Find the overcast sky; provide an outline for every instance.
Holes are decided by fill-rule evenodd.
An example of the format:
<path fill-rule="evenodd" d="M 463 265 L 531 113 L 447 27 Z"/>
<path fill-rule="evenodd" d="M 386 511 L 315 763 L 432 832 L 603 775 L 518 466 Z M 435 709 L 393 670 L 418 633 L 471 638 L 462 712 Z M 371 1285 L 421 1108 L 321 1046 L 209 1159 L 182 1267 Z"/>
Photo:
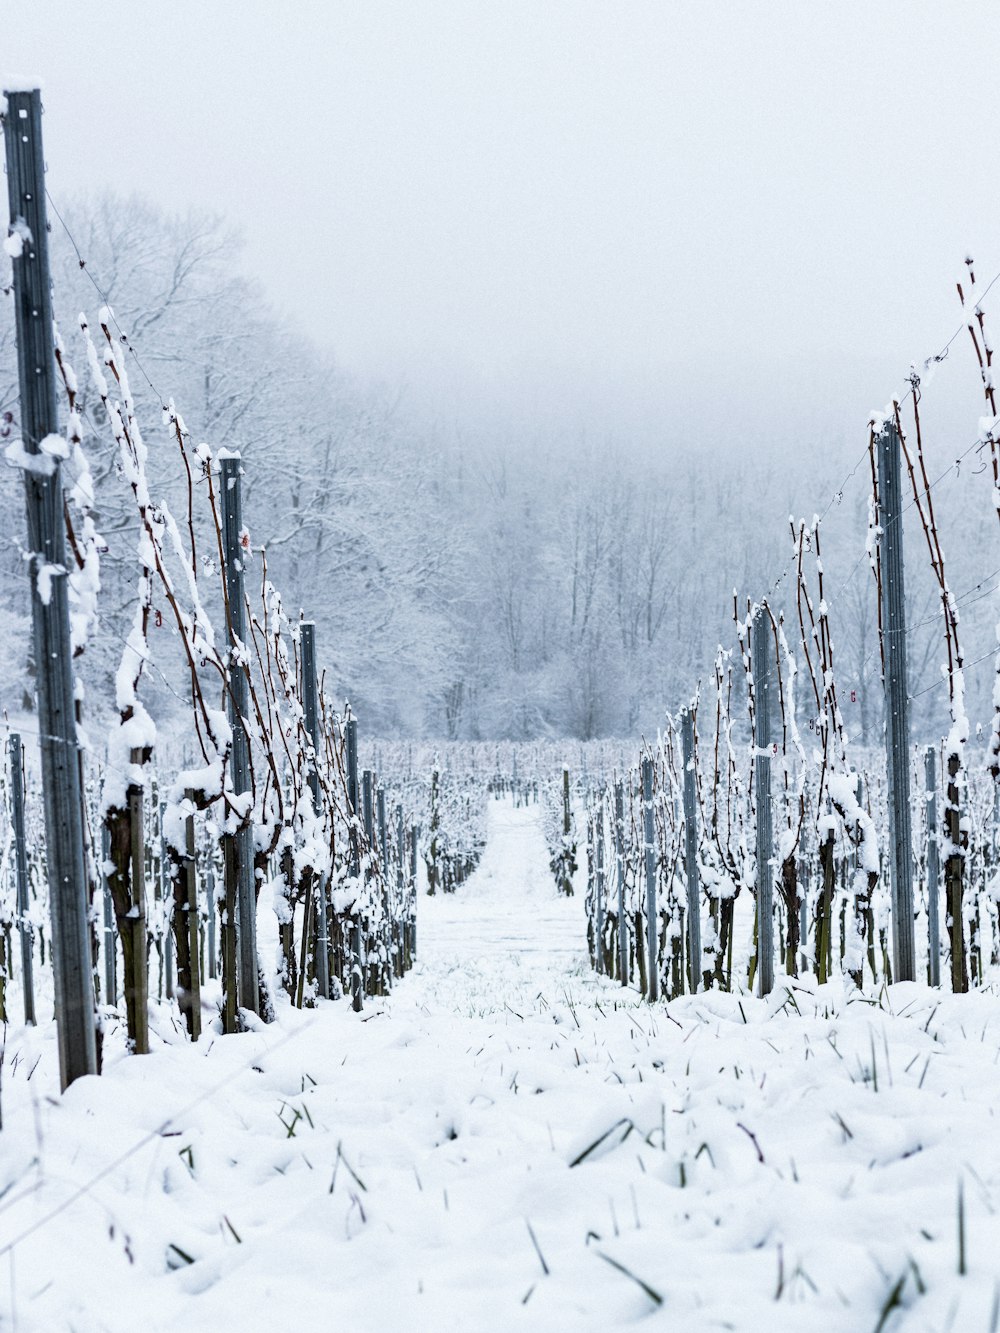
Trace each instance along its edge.
<path fill-rule="evenodd" d="M 959 322 L 953 282 L 969 249 L 989 276 L 1000 267 L 997 139 L 992 85 L 1000 59 L 996 0 L 865 0 L 861 3 L 580 0 L 284 0 L 135 0 L 110 7 L 83 0 L 0 0 L 0 61 L 13 76 L 37 75 L 43 85 L 49 188 L 57 201 L 89 186 L 141 191 L 167 208 L 203 207 L 228 214 L 246 234 L 244 260 L 279 304 L 358 373 L 405 379 L 426 402 L 487 385 L 518 396 L 668 405 L 711 418 L 713 385 L 724 376 L 750 392 L 762 419 L 806 398 L 846 422 L 885 402 L 911 359 L 929 354 Z"/>

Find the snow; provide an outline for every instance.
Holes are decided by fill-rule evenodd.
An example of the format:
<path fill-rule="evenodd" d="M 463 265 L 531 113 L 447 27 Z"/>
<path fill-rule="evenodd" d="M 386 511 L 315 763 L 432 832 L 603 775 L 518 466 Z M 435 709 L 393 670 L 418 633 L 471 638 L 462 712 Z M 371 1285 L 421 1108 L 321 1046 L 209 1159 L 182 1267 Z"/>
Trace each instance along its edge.
<path fill-rule="evenodd" d="M 44 84 L 36 77 L 25 75 L 5 75 L 2 82 L 5 97 L 9 94 L 42 91 Z"/>
<path fill-rule="evenodd" d="M 23 217 L 18 216 L 10 223 L 9 232 L 3 243 L 3 248 L 6 255 L 12 259 L 20 258 L 23 254 L 25 245 L 33 242 L 31 230 Z"/>
<path fill-rule="evenodd" d="M 40 453 L 49 455 L 58 459 L 66 459 L 69 455 L 69 442 L 60 435 L 49 433 L 40 442 L 39 449 Z"/>
<path fill-rule="evenodd" d="M 3 1084 L 4 1151 L 0 1164 L 0 1320 L 22 1328 L 135 1329 L 194 1327 L 271 1330 L 284 1313 L 349 1329 L 611 1330 L 654 1314 L 664 1329 L 874 1329 L 898 1282 L 901 1309 L 884 1328 L 987 1328 L 994 1299 L 1000 1165 L 994 1109 L 1000 1101 L 1000 1016 L 991 990 L 959 998 L 906 982 L 872 1000 L 808 980 L 778 983 L 768 1000 L 714 992 L 650 1007 L 636 994 L 588 971 L 582 898 L 556 895 L 538 808 L 491 801 L 487 847 L 480 868 L 459 893 L 420 899 L 417 967 L 387 1000 L 369 1000 L 359 1016 L 343 1001 L 300 1012 L 281 1006 L 277 1024 L 227 1038 L 209 1030 L 195 1048 L 183 1043 L 165 1006 L 154 1010 L 154 1055 L 124 1058 L 118 1027 L 106 1031 L 106 1071 L 59 1096 L 53 1027 L 8 1032 Z M 968 1275 L 958 1276 L 959 1185 L 963 1185 Z"/>
<path fill-rule="evenodd" d="M 40 562 L 37 569 L 37 590 L 39 599 L 43 605 L 48 606 L 51 600 L 53 578 L 66 574 L 66 568 L 62 564 Z"/>
<path fill-rule="evenodd" d="M 27 450 L 21 439 L 15 439 L 4 448 L 4 455 L 9 464 L 41 477 L 49 477 L 53 475 L 57 466 L 57 459 L 49 453 L 34 453 Z"/>

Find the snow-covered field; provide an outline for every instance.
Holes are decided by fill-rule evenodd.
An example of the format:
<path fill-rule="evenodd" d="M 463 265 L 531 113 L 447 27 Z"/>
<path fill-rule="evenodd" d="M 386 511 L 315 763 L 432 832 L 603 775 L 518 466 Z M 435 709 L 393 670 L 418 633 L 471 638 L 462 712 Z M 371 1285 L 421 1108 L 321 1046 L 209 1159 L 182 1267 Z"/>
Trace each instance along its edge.
<path fill-rule="evenodd" d="M 104 1076 L 80 1081 L 59 1098 L 52 1027 L 8 1032 L 3 1073 L 0 1178 L 0 1326 L 23 1329 L 271 1329 L 292 1324 L 356 1330 L 620 1329 L 647 1319 L 671 1330 L 994 1329 L 1000 1325 L 1000 1134 L 1000 1009 L 993 991 L 956 998 L 906 983 L 872 1001 L 848 997 L 839 986 L 780 982 L 770 1001 L 714 993 L 650 1008 L 636 994 L 590 974 L 585 956 L 582 899 L 556 899 L 536 808 L 491 803 L 488 847 L 479 871 L 459 895 L 420 901 L 419 965 L 389 1000 L 371 1001 L 359 1017 L 343 1002 L 300 1013 L 284 1007 L 277 1025 L 231 1038 L 208 1033 L 194 1049 L 180 1042 L 162 1010 L 161 1040 L 152 1056 L 124 1059 L 112 1037 Z M 964 1200 L 964 1276 L 959 1233 L 960 1192 Z"/>

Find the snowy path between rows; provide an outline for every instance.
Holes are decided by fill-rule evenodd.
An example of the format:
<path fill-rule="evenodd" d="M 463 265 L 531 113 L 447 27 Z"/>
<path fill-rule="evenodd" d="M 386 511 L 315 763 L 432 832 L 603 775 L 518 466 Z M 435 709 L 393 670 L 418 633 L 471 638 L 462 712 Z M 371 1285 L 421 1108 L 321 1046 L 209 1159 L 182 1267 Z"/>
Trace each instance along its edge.
<path fill-rule="evenodd" d="M 993 992 L 955 999 L 912 984 L 896 987 L 877 1004 L 847 1000 L 838 986 L 781 985 L 770 1001 L 711 993 L 655 1007 L 588 970 L 581 899 L 555 897 L 537 810 L 493 803 L 483 864 L 457 895 L 420 901 L 419 965 L 387 1001 L 370 1000 L 360 1018 L 341 1002 L 302 1013 L 283 1007 L 278 1024 L 228 1039 L 208 1032 L 196 1048 L 168 1040 L 149 1058 L 109 1057 L 107 1072 L 56 1097 L 52 1029 L 7 1035 L 0 1165 L 0 1328 L 269 1330 L 289 1324 L 356 1330 L 614 1330 L 641 1323 L 672 1330 L 863 1330 L 888 1329 L 995 1329 L 1000 1249 L 1000 1010 Z M 967 1276 L 959 1275 L 958 1182 L 964 1191 Z"/>

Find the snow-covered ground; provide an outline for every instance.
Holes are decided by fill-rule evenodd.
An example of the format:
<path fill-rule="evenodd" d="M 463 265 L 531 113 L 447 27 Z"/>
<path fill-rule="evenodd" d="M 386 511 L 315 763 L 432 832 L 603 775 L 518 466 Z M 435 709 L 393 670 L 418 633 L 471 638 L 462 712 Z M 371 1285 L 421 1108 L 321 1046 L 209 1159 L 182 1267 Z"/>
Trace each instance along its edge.
<path fill-rule="evenodd" d="M 813 983 L 781 984 L 769 1001 L 714 993 L 656 1007 L 588 971 L 581 899 L 556 899 L 536 809 L 493 803 L 484 862 L 459 895 L 420 901 L 419 965 L 388 1001 L 370 1001 L 360 1017 L 341 1002 L 301 1013 L 284 1007 L 277 1025 L 231 1038 L 208 1033 L 195 1049 L 178 1041 L 162 1012 L 163 1042 L 151 1057 L 122 1058 L 112 1041 L 105 1075 L 81 1081 L 59 1098 L 52 1027 L 7 1034 L 0 1161 L 0 1326 L 24 1329 L 269 1329 L 292 1324 L 356 1330 L 615 1330 L 646 1319 L 672 1330 L 989 1329 L 1000 1326 L 1000 1134 L 1000 1009 L 993 991 L 956 998 L 906 983 L 871 1003 Z M 964 1196 L 965 1275 L 960 1275 L 959 1192 Z"/>

